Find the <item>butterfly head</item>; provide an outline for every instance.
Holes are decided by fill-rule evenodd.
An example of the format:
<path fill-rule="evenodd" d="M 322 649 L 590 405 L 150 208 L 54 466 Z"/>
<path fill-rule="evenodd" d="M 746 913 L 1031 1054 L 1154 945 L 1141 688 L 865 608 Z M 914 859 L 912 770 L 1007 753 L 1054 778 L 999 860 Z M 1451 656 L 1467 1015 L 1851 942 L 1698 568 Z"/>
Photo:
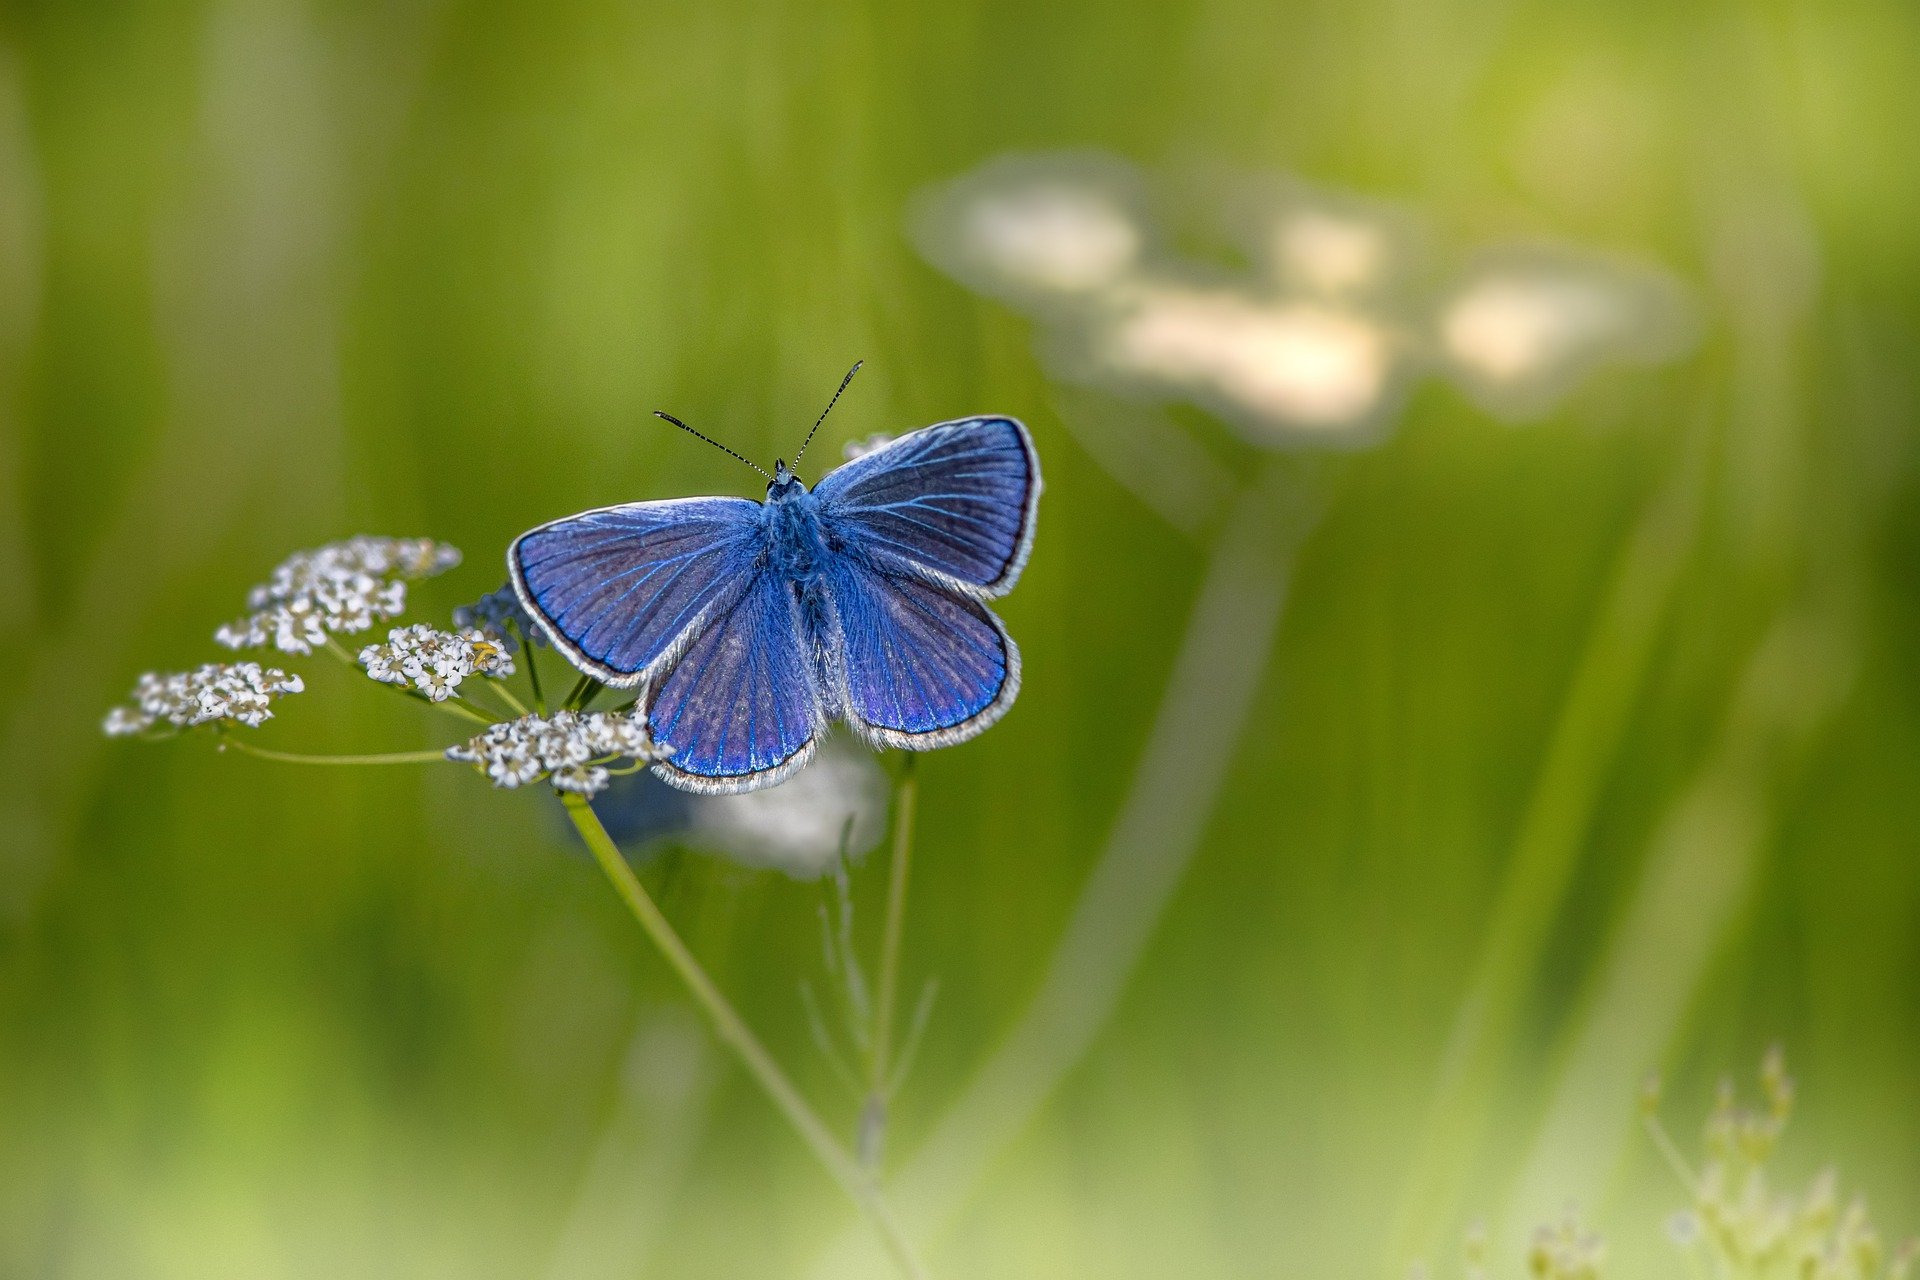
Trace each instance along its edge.
<path fill-rule="evenodd" d="M 775 472 L 767 488 L 767 501 L 774 502 L 789 500 L 807 492 L 805 484 L 793 472 L 783 460 L 778 460 L 776 464 Z"/>

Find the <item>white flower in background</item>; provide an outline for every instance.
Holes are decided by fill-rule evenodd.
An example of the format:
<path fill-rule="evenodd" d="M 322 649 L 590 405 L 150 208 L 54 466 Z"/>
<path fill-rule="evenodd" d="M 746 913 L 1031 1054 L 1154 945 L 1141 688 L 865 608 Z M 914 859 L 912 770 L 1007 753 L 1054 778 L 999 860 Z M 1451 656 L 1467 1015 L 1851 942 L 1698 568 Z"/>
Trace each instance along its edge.
<path fill-rule="evenodd" d="M 1656 364 L 1679 356 L 1693 343 L 1695 327 L 1687 300 L 1677 284 L 1654 268 L 1569 251 L 1539 248 L 1496 250 L 1471 267 L 1440 306 L 1435 322 L 1437 344 L 1454 378 L 1478 406 L 1501 418 L 1522 419 L 1542 415 L 1593 370 L 1610 363 Z"/>
<path fill-rule="evenodd" d="M 546 635 L 522 605 L 509 583 L 481 597 L 472 604 L 458 607 L 453 612 L 454 624 L 460 628 L 479 628 L 489 632 L 510 654 L 518 652 L 520 635 L 525 635 L 536 647 L 546 647 L 550 643 Z"/>
<path fill-rule="evenodd" d="M 1723 1081 L 1704 1129 L 1705 1159 L 1694 1172 L 1658 1119 L 1659 1085 L 1651 1082 L 1641 1098 L 1643 1119 L 1692 1195 L 1692 1205 L 1669 1220 L 1668 1237 L 1691 1257 L 1696 1273 L 1738 1277 L 1789 1276 L 1805 1280 L 1905 1280 L 1920 1253 L 1920 1241 L 1889 1249 L 1858 1196 L 1843 1201 L 1837 1176 L 1831 1169 L 1819 1173 L 1798 1193 L 1775 1189 L 1771 1165 L 1796 1105 L 1796 1088 L 1777 1046 L 1764 1056 L 1760 1073 L 1761 1105 L 1742 1107 L 1731 1081 Z"/>
<path fill-rule="evenodd" d="M 795 879 L 810 880 L 830 873 L 838 862 L 844 836 L 849 858 L 859 858 L 878 844 L 885 835 L 889 790 L 887 778 L 869 751 L 831 738 L 808 765 L 776 786 L 744 794 L 708 797 L 693 807 L 688 841 L 748 865 L 777 869 Z"/>
<path fill-rule="evenodd" d="M 1388 330 L 1355 312 L 1309 301 L 1262 301 L 1232 290 L 1158 285 L 1140 290 L 1094 341 L 1093 358 L 1117 380 L 1163 395 L 1175 395 L 1208 405 L 1264 441 L 1289 432 L 1347 435 L 1372 422 L 1389 401 L 1399 354 Z"/>
<path fill-rule="evenodd" d="M 672 839 L 698 851 L 752 867 L 776 869 L 795 879 L 812 880 L 831 873 L 838 861 L 844 833 L 848 858 L 858 860 L 878 845 L 886 834 L 890 783 L 872 753 L 846 738 L 829 738 L 806 766 L 774 787 L 737 795 L 695 795 L 677 790 L 649 773 L 617 779 L 594 809 L 615 839 L 629 848 L 641 848 L 657 840 Z"/>
<path fill-rule="evenodd" d="M 592 796 L 608 785 L 611 776 L 605 765 L 623 758 L 642 763 L 665 758 L 670 749 L 653 741 L 643 717 L 625 712 L 586 712 L 560 711 L 548 716 L 531 715 L 493 725 L 467 743 L 446 749 L 447 759 L 476 765 L 497 787 L 515 788 L 548 776 L 556 789 Z"/>
<path fill-rule="evenodd" d="M 843 460 L 850 462 L 867 455 L 890 443 L 895 437 L 885 433 L 874 433 L 862 439 L 849 441 L 844 444 L 842 450 Z"/>
<path fill-rule="evenodd" d="M 928 260 L 977 292 L 1004 299 L 1037 321 L 1039 354 L 1056 377 L 1151 402 L 1199 404 L 1257 445 L 1353 448 L 1375 443 L 1390 425 L 1415 377 L 1444 369 L 1485 411 L 1512 420 L 1545 414 L 1592 369 L 1608 363 L 1660 363 L 1685 353 L 1694 328 L 1684 291 L 1663 272 L 1569 251 L 1508 246 L 1483 255 L 1438 299 L 1427 283 L 1428 238 L 1421 219 L 1395 205 L 1282 177 L 1227 176 L 1213 190 L 1169 189 L 1160 206 L 1183 214 L 1180 226 L 1164 231 L 1151 216 L 1146 182 L 1129 164 L 1112 158 L 1069 153 L 1003 158 L 923 193 L 911 219 L 915 241 Z M 1252 269 L 1175 257 L 1170 232 L 1235 249 Z M 1140 450 L 1089 446 L 1111 464 Z M 1140 491 L 1143 477 L 1120 477 Z"/>
<path fill-rule="evenodd" d="M 326 642 L 328 634 L 354 634 L 397 616 L 405 609 L 406 581 L 435 575 L 459 563 L 460 553 L 454 548 L 427 538 L 399 539 L 362 536 L 295 554 L 276 567 L 267 582 L 252 589 L 247 600 L 251 615 L 218 629 L 215 641 L 234 649 L 270 647 L 303 655 Z"/>
<path fill-rule="evenodd" d="M 1228 236 L 1252 257 L 1263 276 L 1289 297 L 1368 302 L 1393 309 L 1402 304 L 1426 258 L 1426 238 L 1419 219 L 1403 207 L 1285 177 L 1247 177 L 1229 182 L 1219 219 Z"/>
<path fill-rule="evenodd" d="M 1101 193 L 1062 182 L 986 197 L 969 209 L 967 231 L 980 258 L 1008 278 L 1043 289 L 1065 293 L 1080 292 L 1109 284 L 1134 265 L 1142 246 L 1140 235 L 1126 215 Z"/>
<path fill-rule="evenodd" d="M 128 736 L 142 733 L 161 723 L 181 728 L 226 721 L 256 728 L 272 716 L 270 702 L 277 697 L 304 691 L 300 677 L 251 662 L 205 664 L 189 672 L 142 674 L 132 694 L 132 705 L 113 708 L 103 723 L 103 731 L 110 736 Z"/>
<path fill-rule="evenodd" d="M 1537 1280 L 1598 1280 L 1603 1270 L 1606 1253 L 1604 1240 L 1600 1235 L 1582 1226 L 1576 1215 L 1570 1210 L 1560 1223 L 1539 1228 L 1535 1233 L 1528 1252 L 1528 1273 Z"/>
<path fill-rule="evenodd" d="M 1138 180 L 1126 164 L 1097 154 L 1005 157 L 922 196 L 912 217 L 914 238 L 931 261 L 984 293 L 1042 305 L 1077 305 L 1129 276 L 1147 254 L 1148 240 Z"/>
<path fill-rule="evenodd" d="M 433 701 L 445 701 L 469 676 L 503 677 L 513 675 L 515 668 L 500 634 L 472 627 L 459 632 L 442 631 L 422 623 L 391 629 L 386 643 L 365 646 L 359 653 L 359 661 L 372 679 L 385 683 L 411 686 Z"/>
<path fill-rule="evenodd" d="M 1318 211 L 1304 211 L 1282 220 L 1273 230 L 1274 256 L 1288 274 L 1320 293 L 1339 294 L 1362 289 L 1379 279 L 1387 266 L 1388 246 L 1378 227 Z"/>

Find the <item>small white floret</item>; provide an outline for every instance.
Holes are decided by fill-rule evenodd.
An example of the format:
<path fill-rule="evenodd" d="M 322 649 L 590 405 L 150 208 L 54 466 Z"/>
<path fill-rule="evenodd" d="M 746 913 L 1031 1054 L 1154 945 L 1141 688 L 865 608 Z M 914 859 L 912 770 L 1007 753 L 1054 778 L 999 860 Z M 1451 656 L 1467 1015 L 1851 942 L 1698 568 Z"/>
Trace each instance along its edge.
<path fill-rule="evenodd" d="M 364 646 L 358 660 L 373 680 L 414 688 L 434 702 L 446 700 L 469 676 L 505 677 L 514 673 L 514 664 L 498 634 L 472 628 L 457 632 L 442 631 L 420 623 L 391 630 L 386 643 Z"/>

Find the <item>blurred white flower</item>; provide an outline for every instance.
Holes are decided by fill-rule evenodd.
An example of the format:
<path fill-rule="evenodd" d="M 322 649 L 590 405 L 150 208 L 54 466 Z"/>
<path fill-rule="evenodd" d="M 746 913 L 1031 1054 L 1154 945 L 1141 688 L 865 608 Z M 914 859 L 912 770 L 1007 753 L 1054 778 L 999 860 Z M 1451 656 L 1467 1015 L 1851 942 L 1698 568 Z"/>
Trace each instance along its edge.
<path fill-rule="evenodd" d="M 1723 1081 L 1704 1128 L 1705 1158 L 1696 1174 L 1688 1166 L 1657 1116 L 1657 1096 L 1650 1091 L 1643 1102 L 1643 1119 L 1691 1192 L 1692 1206 L 1670 1217 L 1667 1235 L 1681 1248 L 1706 1254 L 1716 1274 L 1735 1277 L 1792 1276 L 1807 1280 L 1905 1280 L 1920 1248 L 1914 1241 L 1889 1251 L 1858 1196 L 1843 1202 L 1837 1175 L 1830 1169 L 1817 1174 L 1801 1193 L 1777 1191 L 1773 1185 L 1771 1163 L 1793 1114 L 1797 1091 L 1777 1046 L 1766 1053 L 1759 1075 L 1761 1106 L 1743 1106 L 1731 1081 Z"/>
<path fill-rule="evenodd" d="M 749 793 L 711 797 L 691 810 L 690 842 L 747 865 L 775 868 L 795 879 L 809 880 L 830 873 L 838 861 L 844 835 L 849 859 L 866 854 L 885 836 L 889 789 L 887 778 L 869 751 L 838 739 L 830 739 L 807 766 L 776 786 Z"/>
<path fill-rule="evenodd" d="M 1276 257 L 1291 275 L 1316 291 L 1332 294 L 1349 292 L 1364 287 L 1376 280 L 1386 267 L 1387 244 L 1376 227 L 1310 210 L 1285 220 L 1274 231 Z"/>
<path fill-rule="evenodd" d="M 1674 358 L 1690 347 L 1695 332 L 1690 308 L 1678 284 L 1653 268 L 1565 251 L 1533 248 L 1495 251 L 1470 268 L 1441 305 L 1435 322 L 1440 350 L 1456 380 L 1477 404 L 1500 418 L 1519 419 L 1541 415 L 1593 370 L 1608 363 L 1654 364 Z"/>
<path fill-rule="evenodd" d="M 548 716 L 528 715 L 515 720 L 494 724 L 468 742 L 446 749 L 447 759 L 476 765 L 497 787 L 515 788 L 549 775 L 555 789 L 593 796 L 609 783 L 611 775 L 605 764 L 625 758 L 637 763 L 665 759 L 671 749 L 654 742 L 642 716 L 624 712 L 586 712 L 560 711 Z"/>
<path fill-rule="evenodd" d="M 442 631 L 422 623 L 391 629 L 386 643 L 364 646 L 357 657 L 371 678 L 379 682 L 412 686 L 433 701 L 445 701 L 468 676 L 506 677 L 516 670 L 500 633 L 474 628 L 456 632 Z"/>
<path fill-rule="evenodd" d="M 976 291 L 1004 299 L 1039 321 L 1039 353 L 1056 376 L 1151 401 L 1196 403 L 1226 420 L 1257 446 L 1356 447 L 1382 436 L 1414 378 L 1443 365 L 1478 405 L 1497 416 L 1518 420 L 1546 412 L 1590 371 L 1605 363 L 1656 363 L 1680 356 L 1693 340 L 1692 310 L 1680 286 L 1663 272 L 1568 250 L 1508 246 L 1483 255 L 1437 302 L 1427 283 L 1428 238 L 1421 219 L 1395 205 L 1282 177 L 1228 177 L 1213 191 L 1173 191 L 1165 207 L 1186 211 L 1198 243 L 1226 241 L 1252 262 L 1252 271 L 1179 259 L 1166 249 L 1172 239 L 1150 218 L 1146 182 L 1125 161 L 1073 153 L 998 159 L 920 196 L 911 223 L 916 242 L 930 261 Z M 1112 463 L 1125 449 L 1093 450 Z M 1138 491 L 1144 478 L 1121 476 Z"/>
<path fill-rule="evenodd" d="M 270 702 L 278 697 L 303 691 L 304 685 L 298 676 L 251 662 L 206 664 L 186 673 L 143 673 L 132 694 L 132 705 L 113 708 L 104 720 L 103 731 L 110 736 L 128 736 L 142 733 L 162 722 L 180 728 L 225 721 L 256 728 L 272 716 Z"/>
<path fill-rule="evenodd" d="M 459 563 L 460 553 L 454 548 L 425 538 L 403 539 L 360 536 L 313 550 L 298 552 L 277 566 L 267 582 L 252 589 L 247 600 L 251 615 L 222 627 L 214 634 L 217 642 L 234 649 L 269 647 L 303 655 L 325 642 L 328 634 L 353 634 L 399 615 L 404 610 L 407 581 L 437 574 Z"/>
<path fill-rule="evenodd" d="M 1146 255 L 1147 239 L 1136 177 L 1124 163 L 1096 154 L 1072 153 L 1034 157 L 1006 156 L 923 196 L 917 204 L 911 227 L 923 252 L 948 272 L 985 293 L 1042 304 L 1073 304 L 1125 278 Z"/>
<path fill-rule="evenodd" d="M 457 607 L 453 613 L 453 621 L 458 628 L 479 628 L 487 631 L 510 654 L 519 652 L 519 636 L 524 635 L 537 647 L 548 647 L 550 640 L 525 609 L 509 583 L 469 604 Z"/>
<path fill-rule="evenodd" d="M 831 873 L 838 860 L 844 833 L 848 858 L 858 860 L 879 844 L 886 832 L 890 784 L 873 755 L 851 741 L 831 737 L 804 768 L 776 786 L 740 795 L 694 795 L 679 791 L 648 773 L 619 779 L 594 807 L 614 839 L 632 849 L 662 838 L 673 838 L 697 850 L 752 867 L 778 869 L 794 879 L 809 880 Z"/>
<path fill-rule="evenodd" d="M 1528 1260 L 1529 1274 L 1539 1280 L 1596 1280 L 1601 1275 L 1605 1259 L 1605 1243 L 1600 1235 L 1583 1227 L 1575 1214 L 1570 1210 L 1560 1223 L 1540 1228 L 1536 1231 L 1529 1249 Z"/>
<path fill-rule="evenodd" d="M 1689 1249 L 1700 1241 L 1702 1232 L 1698 1216 L 1688 1211 L 1682 1210 L 1671 1214 L 1666 1221 L 1666 1233 L 1670 1241 L 1682 1249 Z"/>
<path fill-rule="evenodd" d="M 1141 236 L 1128 219 L 1099 193 L 1061 183 L 983 199 L 969 211 L 968 232 L 976 252 L 997 271 L 1020 282 L 1059 292 L 1080 292 L 1109 283 L 1134 264 L 1141 247 Z"/>
<path fill-rule="evenodd" d="M 1156 286 L 1141 289 L 1095 341 L 1094 359 L 1120 381 L 1204 403 L 1266 442 L 1295 431 L 1330 436 L 1354 432 L 1372 423 L 1388 401 L 1396 371 L 1396 345 L 1387 329 L 1356 312 L 1310 301 L 1261 301 L 1231 290 Z"/>
<path fill-rule="evenodd" d="M 891 442 L 895 437 L 886 433 L 874 433 L 862 439 L 849 441 L 844 444 L 842 450 L 843 460 L 850 462 L 875 451 Z"/>
<path fill-rule="evenodd" d="M 1287 295 L 1354 302 L 1363 299 L 1391 307 L 1404 303 L 1425 255 L 1426 239 L 1419 220 L 1403 207 L 1285 177 L 1248 177 L 1230 182 L 1222 218 L 1229 235 L 1259 264 L 1263 274 Z"/>

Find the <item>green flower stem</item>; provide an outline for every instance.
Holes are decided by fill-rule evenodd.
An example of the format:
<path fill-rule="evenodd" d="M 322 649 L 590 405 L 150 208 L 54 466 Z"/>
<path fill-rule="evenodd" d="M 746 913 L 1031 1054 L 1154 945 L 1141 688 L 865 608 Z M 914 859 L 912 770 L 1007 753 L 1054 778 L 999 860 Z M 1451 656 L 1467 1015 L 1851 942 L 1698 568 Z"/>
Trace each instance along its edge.
<path fill-rule="evenodd" d="M 891 865 L 868 1077 L 868 1093 L 861 1125 L 861 1154 L 869 1168 L 877 1167 L 887 1118 L 893 1034 L 898 992 L 899 965 L 910 871 L 917 788 L 914 753 L 906 753 L 896 797 Z"/>
<path fill-rule="evenodd" d="M 221 749 L 229 747 L 249 755 L 280 762 L 331 765 L 377 765 L 446 762 L 444 751 L 427 751 L 339 755 L 294 753 L 255 746 L 238 738 L 229 735 L 222 738 Z"/>
<path fill-rule="evenodd" d="M 916 1237 L 932 1238 L 948 1226 L 991 1168 L 1085 1055 L 1108 1022 L 1203 837 L 1266 668 L 1288 592 L 1294 558 L 1324 508 L 1330 471 L 1278 456 L 1268 461 L 1236 499 L 1218 535 L 1129 792 L 1036 990 L 1016 1022 L 891 1182 L 900 1213 Z M 862 1273 L 864 1240 L 837 1239 L 810 1274 L 822 1280 L 842 1280 Z"/>
<path fill-rule="evenodd" d="M 922 1280 L 928 1275 L 874 1182 L 836 1139 L 706 973 L 632 871 L 584 797 L 571 793 L 561 796 L 569 816 L 623 902 L 711 1019 L 718 1037 L 737 1054 L 750 1073 L 835 1179 L 876 1228 L 904 1275 Z"/>
<path fill-rule="evenodd" d="M 566 708 L 583 711 L 604 686 L 594 676 L 582 674 L 563 703 Z"/>
<path fill-rule="evenodd" d="M 516 717 L 529 715 L 529 709 L 511 690 L 504 682 L 495 680 L 488 683 L 484 686 L 508 706 Z"/>
<path fill-rule="evenodd" d="M 436 702 L 401 686 L 375 682 L 393 690 L 411 701 L 440 709 L 469 721 L 486 726 L 496 723 L 498 718 L 487 714 L 456 697 Z"/>
<path fill-rule="evenodd" d="M 534 704 L 543 716 L 547 713 L 547 705 L 539 673 L 533 641 L 526 628 L 517 621 L 512 623 L 521 640 L 521 651 L 524 656 Z"/>

